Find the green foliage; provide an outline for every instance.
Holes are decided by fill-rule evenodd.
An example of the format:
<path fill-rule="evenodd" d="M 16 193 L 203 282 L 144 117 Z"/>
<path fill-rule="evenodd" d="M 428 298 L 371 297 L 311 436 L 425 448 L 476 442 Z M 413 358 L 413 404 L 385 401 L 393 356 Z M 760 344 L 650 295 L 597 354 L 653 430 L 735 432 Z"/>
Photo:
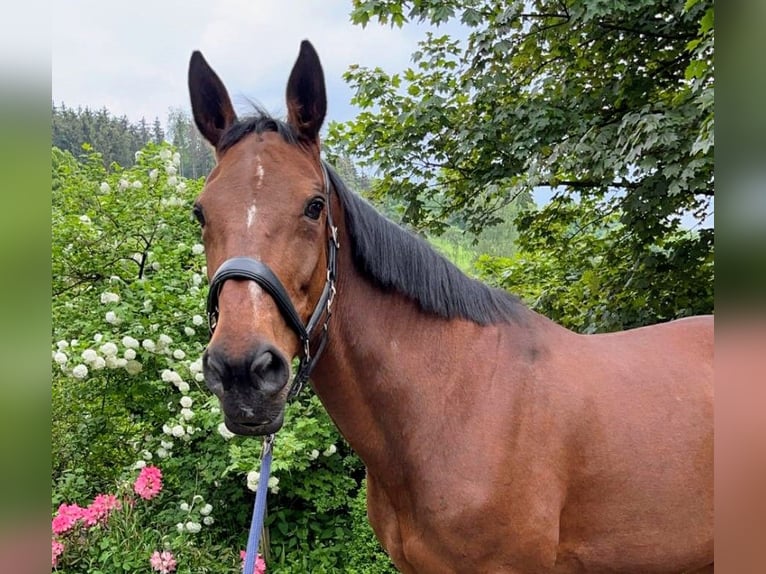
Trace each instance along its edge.
<path fill-rule="evenodd" d="M 87 505 L 98 493 L 128 493 L 141 464 L 154 464 L 163 471 L 164 491 L 147 505 L 137 500 L 134 512 L 115 513 L 109 523 L 66 539 L 59 570 L 68 574 L 149 570 L 149 557 L 154 550 L 172 550 L 178 562 L 178 572 L 239 572 L 239 551 L 245 547 L 261 442 L 233 436 L 225 430 L 217 400 L 204 388 L 200 357 L 208 338 L 204 315 L 207 274 L 198 229 L 191 214 L 192 201 L 201 190 L 202 180 L 189 180 L 178 174 L 182 156 L 168 145 L 149 144 L 136 155 L 133 167 L 125 169 L 115 163 L 105 167 L 102 156 L 86 145 L 79 156 L 54 148 L 52 152 L 53 184 L 53 260 L 52 505 L 54 513 L 61 503 Z M 365 474 L 362 464 L 343 441 L 316 397 L 309 391 L 287 408 L 285 428 L 277 436 L 267 523 L 270 543 L 265 549 L 270 572 L 347 572 L 358 529 L 350 513 Z M 354 549 L 354 560 L 364 560 L 365 550 Z"/>
<path fill-rule="evenodd" d="M 647 245 L 638 255 L 627 239 L 629 236 L 617 213 L 607 213 L 595 218 L 593 214 L 602 212 L 593 200 L 582 199 L 578 202 L 560 195 L 541 213 L 532 211 L 522 215 L 520 219 L 526 230 L 518 242 L 518 252 L 509 258 L 482 256 L 477 263 L 482 278 L 517 294 L 537 311 L 573 330 L 589 333 L 620 330 L 708 312 L 713 308 L 713 269 L 712 234 L 710 230 L 682 231 L 666 236 L 661 244 Z M 687 269 L 690 274 L 680 283 L 675 276 L 678 269 Z"/>
<path fill-rule="evenodd" d="M 366 480 L 351 505 L 353 544 L 349 549 L 348 571 L 357 574 L 387 574 L 397 572 L 391 563 L 389 557 L 381 548 L 369 524 L 366 508 Z"/>
<path fill-rule="evenodd" d="M 331 126 L 328 141 L 337 152 L 353 156 L 383 172 L 372 191 L 401 203 L 404 222 L 439 233 L 457 216 L 464 230 L 476 234 L 498 222 L 497 209 L 540 186 L 549 185 L 562 196 L 584 199 L 585 220 L 616 216 L 621 224 L 620 257 L 609 260 L 623 271 L 624 301 L 640 300 L 645 295 L 638 286 L 664 280 L 685 299 L 690 292 L 712 290 L 712 231 L 684 232 L 690 218 L 700 223 L 713 208 L 713 65 L 714 13 L 712 0 L 642 0 L 627 2 L 535 0 L 531 2 L 355 0 L 352 21 L 364 25 L 373 20 L 400 26 L 409 21 L 437 24 L 456 19 L 465 27 L 465 41 L 430 31 L 412 55 L 413 65 L 399 74 L 352 65 L 344 77 L 355 91 L 354 103 L 363 109 L 355 120 Z M 567 224 L 565 211 L 554 203 L 518 221 L 520 237 L 529 236 L 530 247 L 544 225 Z M 608 325 L 633 325 L 637 314 L 625 307 L 623 320 L 609 320 Z M 690 308 L 684 300 L 666 308 Z M 652 263 L 653 252 L 661 254 L 657 265 Z M 699 308 L 710 311 L 710 298 Z M 665 311 L 646 315 L 666 318 Z"/>

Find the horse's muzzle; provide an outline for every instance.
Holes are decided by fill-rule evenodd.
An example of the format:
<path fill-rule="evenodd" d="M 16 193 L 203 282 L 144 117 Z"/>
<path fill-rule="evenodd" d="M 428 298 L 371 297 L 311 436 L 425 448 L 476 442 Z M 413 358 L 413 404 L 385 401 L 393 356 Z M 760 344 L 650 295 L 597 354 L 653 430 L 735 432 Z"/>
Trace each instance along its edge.
<path fill-rule="evenodd" d="M 247 435 L 260 435 L 269 434 L 281 428 L 290 372 L 289 364 L 280 351 L 268 344 L 262 344 L 242 356 L 233 356 L 225 352 L 224 348 L 210 345 L 203 355 L 203 371 L 207 387 L 219 398 L 225 417 L 226 425 L 233 433 Z"/>

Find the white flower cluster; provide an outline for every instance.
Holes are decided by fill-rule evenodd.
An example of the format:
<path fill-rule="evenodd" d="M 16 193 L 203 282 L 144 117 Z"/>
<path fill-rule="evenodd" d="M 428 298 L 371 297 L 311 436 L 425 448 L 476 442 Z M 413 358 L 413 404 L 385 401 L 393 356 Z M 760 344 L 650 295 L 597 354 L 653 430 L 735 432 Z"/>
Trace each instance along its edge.
<path fill-rule="evenodd" d="M 178 390 L 184 394 L 188 393 L 190 389 L 189 384 L 185 381 L 182 378 L 175 370 L 168 369 L 164 369 L 161 373 L 161 379 L 165 382 L 172 383 Z"/>
<path fill-rule="evenodd" d="M 179 504 L 179 508 L 182 512 L 187 513 L 189 520 L 177 523 L 176 528 L 179 533 L 188 532 L 193 534 L 200 532 L 203 524 L 208 526 L 214 524 L 214 519 L 211 515 L 213 508 L 212 504 L 206 503 L 199 507 L 197 503 L 204 503 L 203 497 L 199 495 L 195 495 L 192 500 L 191 504 L 184 501 Z"/>
<path fill-rule="evenodd" d="M 163 426 L 163 434 L 188 441 L 191 437 L 198 429 L 190 425 L 185 426 L 179 423 L 172 425 L 166 423 Z"/>
<path fill-rule="evenodd" d="M 252 491 L 256 491 L 260 480 L 260 473 L 254 470 L 249 472 L 248 473 L 246 478 L 247 482 L 247 488 Z M 279 480 L 276 476 L 272 476 L 268 478 L 267 486 L 273 494 L 277 494 L 279 490 Z"/>
<path fill-rule="evenodd" d="M 337 448 L 335 444 L 330 444 L 322 453 L 323 456 L 327 457 L 331 456 L 337 452 Z M 308 456 L 309 460 L 315 460 L 321 455 L 317 449 L 313 449 Z"/>
<path fill-rule="evenodd" d="M 172 196 L 169 198 L 163 198 L 159 201 L 163 206 L 172 207 L 180 207 L 185 205 L 184 200 L 177 196 Z M 176 180 L 175 176 L 169 178 L 169 184 L 171 179 Z"/>
<path fill-rule="evenodd" d="M 118 294 L 110 292 L 103 292 L 100 297 L 100 301 L 102 304 L 117 303 L 120 301 L 120 297 Z"/>
<path fill-rule="evenodd" d="M 260 476 L 259 472 L 254 470 L 249 472 L 248 473 L 246 478 L 247 482 L 247 488 L 256 492 Z"/>
<path fill-rule="evenodd" d="M 170 441 L 161 440 L 160 445 L 156 451 L 157 456 L 161 459 L 165 459 L 172 455 L 172 450 L 174 442 Z"/>
<path fill-rule="evenodd" d="M 80 362 L 69 369 L 70 358 L 75 355 L 75 347 L 79 346 L 79 341 L 73 340 L 71 345 L 62 340 L 57 343 L 58 350 L 53 353 L 53 359 L 60 367 L 62 371 L 77 379 L 86 379 L 90 373 L 104 369 L 124 369 L 129 375 L 136 375 L 141 372 L 143 366 L 136 358 L 137 341 L 131 337 L 124 337 L 122 343 L 125 348 L 121 357 L 119 348 L 116 343 L 109 341 L 104 342 L 96 349 L 89 347 L 80 352 Z M 98 333 L 92 338 L 97 345 L 103 340 L 103 335 Z M 68 348 L 70 355 L 65 352 Z"/>
<path fill-rule="evenodd" d="M 196 417 L 196 413 L 191 408 L 194 402 L 192 397 L 188 396 L 188 383 L 184 382 L 176 371 L 167 369 L 162 372 L 162 379 L 167 382 L 170 382 L 177 386 L 184 394 L 178 401 L 181 408 L 177 417 L 173 417 L 163 425 L 163 433 L 168 436 L 181 439 L 188 442 L 196 432 L 203 429 L 194 426 L 189 422 Z M 172 409 L 172 402 L 168 407 Z M 187 388 L 186 393 L 182 389 Z"/>
<path fill-rule="evenodd" d="M 176 526 L 179 533 L 186 531 L 193 534 L 200 532 L 202 527 L 200 523 L 193 521 L 188 521 L 185 523 L 178 523 Z"/>
<path fill-rule="evenodd" d="M 331 444 L 323 452 L 323 456 L 328 457 L 332 455 L 337 452 L 337 448 L 336 448 L 335 444 Z"/>
<path fill-rule="evenodd" d="M 217 431 L 225 440 L 229 440 L 236 435 L 230 431 L 226 426 L 224 422 L 220 422 L 217 427 Z"/>
<path fill-rule="evenodd" d="M 186 190 L 186 183 L 179 178 L 178 173 L 180 165 L 180 154 L 177 152 L 172 154 L 169 150 L 163 149 L 158 156 L 164 161 L 164 171 L 167 176 L 166 184 L 174 191 L 180 193 Z M 170 207 L 181 206 L 186 205 L 185 199 L 177 195 L 173 194 L 168 197 L 161 199 L 161 205 Z M 153 182 L 157 180 L 160 175 L 153 170 L 150 174 L 150 178 Z"/>
<path fill-rule="evenodd" d="M 200 357 L 189 365 L 189 369 L 196 382 L 200 383 L 204 382 L 204 378 L 202 360 Z"/>

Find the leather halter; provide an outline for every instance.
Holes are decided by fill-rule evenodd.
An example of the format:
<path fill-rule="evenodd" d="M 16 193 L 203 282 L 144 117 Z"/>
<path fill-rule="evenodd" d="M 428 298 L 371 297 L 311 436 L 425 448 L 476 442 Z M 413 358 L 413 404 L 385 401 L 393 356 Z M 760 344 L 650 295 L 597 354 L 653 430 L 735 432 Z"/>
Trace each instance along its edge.
<path fill-rule="evenodd" d="M 338 241 L 337 229 L 332 220 L 329 178 L 326 165 L 321 161 L 327 208 L 327 226 L 329 231 L 327 255 L 327 272 L 326 281 L 322 293 L 306 326 L 305 327 L 282 283 L 273 271 L 264 263 L 254 258 L 239 256 L 228 259 L 222 263 L 215 273 L 210 283 L 207 301 L 207 312 L 211 336 L 216 327 L 219 313 L 218 304 L 220 291 L 224 282 L 229 279 L 243 279 L 255 281 L 259 285 L 271 296 L 287 323 L 298 336 L 302 344 L 303 352 L 287 398 L 296 396 L 305 383 L 327 344 L 328 336 L 328 326 L 332 312 L 331 308 L 336 291 L 335 284 L 336 278 Z M 325 319 L 321 328 L 321 338 L 314 354 L 311 353 L 311 340 L 323 315 Z"/>

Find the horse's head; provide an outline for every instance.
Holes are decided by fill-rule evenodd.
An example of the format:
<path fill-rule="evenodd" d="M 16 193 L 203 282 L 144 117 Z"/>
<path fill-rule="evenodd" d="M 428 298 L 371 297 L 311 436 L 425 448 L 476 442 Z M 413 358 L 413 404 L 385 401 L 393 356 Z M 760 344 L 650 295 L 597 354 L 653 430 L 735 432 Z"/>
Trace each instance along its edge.
<path fill-rule="evenodd" d="M 328 257 L 328 193 L 325 173 L 320 160 L 319 132 L 327 109 L 323 72 L 315 49 L 305 40 L 288 81 L 286 96 L 288 115 L 287 123 L 263 115 L 238 121 L 225 86 L 198 51 L 192 55 L 189 71 L 189 84 L 193 115 L 200 132 L 215 148 L 217 162 L 193 208 L 201 225 L 209 275 L 215 328 L 202 362 L 207 386 L 220 398 L 228 428 L 238 434 L 262 435 L 277 431 L 282 425 L 291 371 L 290 359 L 303 353 L 304 343 L 285 306 L 294 308 L 293 317 L 305 326 L 326 288 Z M 237 270 L 241 261 L 262 274 L 272 273 L 271 280 L 253 280 Z M 231 259 L 236 258 L 233 272 L 219 282 L 214 272 Z M 281 296 L 288 299 L 287 305 L 277 303 Z"/>

